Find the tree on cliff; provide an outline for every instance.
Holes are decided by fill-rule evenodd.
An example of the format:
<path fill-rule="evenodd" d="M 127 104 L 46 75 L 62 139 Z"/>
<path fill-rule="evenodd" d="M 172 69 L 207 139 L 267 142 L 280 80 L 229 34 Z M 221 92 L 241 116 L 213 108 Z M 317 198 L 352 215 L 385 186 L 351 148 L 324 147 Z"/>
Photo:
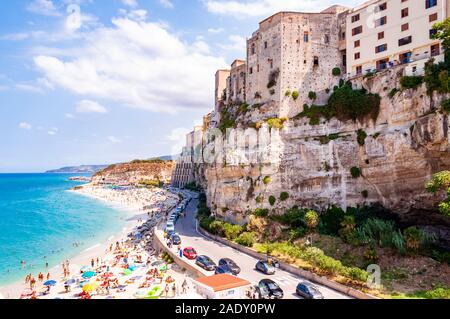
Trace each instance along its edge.
<path fill-rule="evenodd" d="M 443 171 L 434 175 L 431 181 L 426 184 L 426 189 L 427 191 L 435 194 L 439 191 L 446 191 L 447 195 L 447 198 L 439 204 L 439 211 L 446 216 L 450 217 L 450 171 Z"/>
<path fill-rule="evenodd" d="M 432 35 L 432 38 L 442 40 L 442 45 L 443 47 L 447 52 L 450 47 L 450 18 L 446 18 L 446 19 L 433 25 L 433 29 L 436 30 L 436 33 Z"/>

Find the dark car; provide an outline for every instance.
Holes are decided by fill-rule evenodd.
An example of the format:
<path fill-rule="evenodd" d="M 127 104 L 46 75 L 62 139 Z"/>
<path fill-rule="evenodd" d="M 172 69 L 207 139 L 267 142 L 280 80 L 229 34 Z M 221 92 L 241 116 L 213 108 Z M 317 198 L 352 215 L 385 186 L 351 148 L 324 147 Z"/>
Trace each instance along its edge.
<path fill-rule="evenodd" d="M 240 267 L 232 260 L 228 258 L 221 258 L 218 263 L 219 267 L 223 266 L 227 266 L 231 271 L 232 274 L 235 275 L 239 274 L 241 271 Z"/>
<path fill-rule="evenodd" d="M 180 245 L 181 243 L 181 239 L 179 235 L 177 234 L 172 234 L 171 239 L 173 244 L 176 245 Z"/>
<path fill-rule="evenodd" d="M 258 261 L 255 267 L 255 269 L 263 273 L 268 275 L 272 275 L 275 274 L 275 268 L 272 266 L 266 261 Z"/>
<path fill-rule="evenodd" d="M 324 298 L 321 292 L 315 286 L 310 283 L 306 282 L 302 282 L 297 285 L 296 290 L 296 294 L 306 299 L 324 299 Z"/>
<path fill-rule="evenodd" d="M 220 267 L 220 265 L 216 267 L 215 272 L 215 274 L 227 274 L 234 275 L 233 271 L 232 270 L 228 265 L 224 264 L 222 265 Z"/>
<path fill-rule="evenodd" d="M 216 265 L 208 256 L 202 255 L 200 256 L 198 256 L 196 260 L 196 264 L 202 268 L 208 271 L 213 271 L 215 270 L 217 266 Z"/>
<path fill-rule="evenodd" d="M 259 282 L 258 286 L 260 293 L 260 295 L 264 295 L 264 292 L 269 298 L 278 299 L 282 299 L 284 296 L 283 290 L 279 287 L 279 285 L 272 280 L 268 279 L 264 279 Z"/>

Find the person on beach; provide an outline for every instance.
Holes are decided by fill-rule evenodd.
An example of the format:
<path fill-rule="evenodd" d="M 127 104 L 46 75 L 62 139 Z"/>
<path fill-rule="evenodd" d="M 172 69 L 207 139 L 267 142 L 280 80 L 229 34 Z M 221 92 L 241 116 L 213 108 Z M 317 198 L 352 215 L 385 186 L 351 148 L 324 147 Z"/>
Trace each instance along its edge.
<path fill-rule="evenodd" d="M 186 279 L 184 279 L 184 281 L 182 285 L 182 294 L 186 294 L 187 292 L 188 284 Z"/>
<path fill-rule="evenodd" d="M 174 283 L 172 287 L 173 298 L 174 297 L 176 297 L 176 284 Z"/>
<path fill-rule="evenodd" d="M 95 264 L 95 263 L 94 259 L 91 259 L 91 267 L 94 268 Z"/>
<path fill-rule="evenodd" d="M 49 271 L 47 274 L 47 280 L 50 280 L 50 276 L 51 278 Z"/>
<path fill-rule="evenodd" d="M 166 299 L 168 296 L 169 290 L 169 286 L 170 285 L 166 284 L 165 289 L 164 288 Z"/>

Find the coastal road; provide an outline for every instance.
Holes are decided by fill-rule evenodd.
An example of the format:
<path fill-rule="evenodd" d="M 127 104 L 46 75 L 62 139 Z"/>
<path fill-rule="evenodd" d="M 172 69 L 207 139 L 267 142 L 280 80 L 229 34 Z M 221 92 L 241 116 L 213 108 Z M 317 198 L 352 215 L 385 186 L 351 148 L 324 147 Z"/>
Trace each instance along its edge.
<path fill-rule="evenodd" d="M 241 269 L 240 277 L 249 281 L 253 284 L 257 284 L 261 279 L 268 278 L 274 280 L 283 289 L 284 293 L 285 299 L 302 299 L 295 294 L 295 290 L 298 283 L 302 281 L 308 281 L 301 277 L 293 275 L 285 271 L 278 269 L 274 275 L 266 275 L 253 270 L 258 260 L 248 255 L 240 252 L 230 247 L 214 241 L 205 237 L 196 230 L 196 215 L 198 200 L 193 199 L 186 208 L 186 217 L 179 219 L 176 225 L 176 232 L 180 235 L 182 242 L 182 247 L 193 246 L 199 255 L 207 255 L 216 263 L 222 258 L 228 257 L 234 260 Z M 343 294 L 323 286 L 315 284 L 322 293 L 325 299 L 348 299 L 349 297 Z M 194 261 L 188 261 L 192 265 L 203 272 L 206 272 L 196 265 Z M 209 273 L 213 275 L 214 271 Z M 183 257 L 186 262 L 187 259 Z"/>

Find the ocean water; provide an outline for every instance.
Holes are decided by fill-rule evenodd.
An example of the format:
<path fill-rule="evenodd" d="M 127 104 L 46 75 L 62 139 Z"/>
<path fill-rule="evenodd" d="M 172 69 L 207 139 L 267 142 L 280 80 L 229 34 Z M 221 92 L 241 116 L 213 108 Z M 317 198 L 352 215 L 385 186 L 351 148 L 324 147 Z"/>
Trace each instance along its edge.
<path fill-rule="evenodd" d="M 71 175 L 67 174 L 0 174 L 0 287 L 23 279 L 27 273 L 37 273 L 45 270 L 45 263 L 49 262 L 49 269 L 59 264 L 64 260 L 75 256 L 94 245 L 106 241 L 110 236 L 119 232 L 125 224 L 125 213 L 106 205 L 100 201 L 67 191 L 81 183 L 68 180 Z M 24 270 L 21 264 L 23 260 L 27 263 Z M 78 247 L 74 246 L 76 242 L 80 243 Z"/>

